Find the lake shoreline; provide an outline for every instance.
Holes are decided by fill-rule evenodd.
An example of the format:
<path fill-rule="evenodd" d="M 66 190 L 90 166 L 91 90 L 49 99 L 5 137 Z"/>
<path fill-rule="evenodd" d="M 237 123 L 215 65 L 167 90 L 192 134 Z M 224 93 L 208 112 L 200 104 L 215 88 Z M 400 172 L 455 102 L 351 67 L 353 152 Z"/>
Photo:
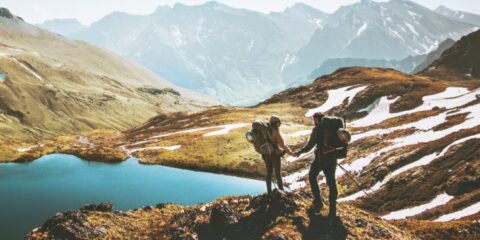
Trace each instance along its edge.
<path fill-rule="evenodd" d="M 248 174 L 244 171 L 232 169 L 211 169 L 206 166 L 202 166 L 191 164 L 174 163 L 170 162 L 164 163 L 158 163 L 145 161 L 138 157 L 132 155 L 128 155 L 123 149 L 117 147 L 115 148 L 109 147 L 77 148 L 68 148 L 57 151 L 47 150 L 42 147 L 39 147 L 23 153 L 12 161 L 0 161 L 0 164 L 5 163 L 30 163 L 44 156 L 55 154 L 65 154 L 74 156 L 80 158 L 85 161 L 106 163 L 113 164 L 121 163 L 128 160 L 132 157 L 137 158 L 139 163 L 145 165 L 156 165 L 169 167 L 200 172 L 204 172 L 251 179 L 264 181 L 265 177 L 256 173 Z"/>
<path fill-rule="evenodd" d="M 2 211 L 0 218 L 0 232 L 19 236 L 19 231 L 30 231 L 41 224 L 49 217 L 59 212 L 68 212 L 72 209 L 77 209 L 85 205 L 97 204 L 107 202 L 112 203 L 118 211 L 128 212 L 146 208 L 150 210 L 153 206 L 171 203 L 183 208 L 204 204 L 225 196 L 257 195 L 265 193 L 265 187 L 262 181 L 221 174 L 188 170 L 159 165 L 146 166 L 133 157 L 119 163 L 88 161 L 73 155 L 59 153 L 47 155 L 27 163 L 20 163 L 0 164 L 0 171 L 3 180 L 0 184 L 0 192 L 5 193 L 5 197 L 0 199 L 0 203 L 11 207 Z M 32 218 L 28 221 L 20 216 L 31 214 Z M 6 229 L 13 224 L 19 225 L 13 229 Z M 34 205 L 29 203 L 32 198 L 36 198 Z M 32 210 L 33 205 L 36 210 Z"/>

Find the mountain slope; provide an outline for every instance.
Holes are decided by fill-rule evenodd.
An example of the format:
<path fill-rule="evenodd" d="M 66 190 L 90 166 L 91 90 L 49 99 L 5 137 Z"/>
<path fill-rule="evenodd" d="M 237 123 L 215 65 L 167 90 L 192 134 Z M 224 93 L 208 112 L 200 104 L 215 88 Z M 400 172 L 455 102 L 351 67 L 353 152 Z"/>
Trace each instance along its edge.
<path fill-rule="evenodd" d="M 480 79 L 480 45 L 478 44 L 480 41 L 480 30 L 475 32 L 463 37 L 450 48 L 443 53 L 439 59 L 434 62 L 426 69 L 421 73 L 427 75 L 434 76 L 445 79 L 447 78 L 456 79 Z"/>
<path fill-rule="evenodd" d="M 431 52 L 426 55 L 424 61 L 416 66 L 414 70 L 411 71 L 411 73 L 416 73 L 420 72 L 425 69 L 430 65 L 436 60 L 440 58 L 443 53 L 444 52 L 451 47 L 452 47 L 455 42 L 455 41 L 451 39 L 447 39 L 441 43 L 437 49 Z"/>
<path fill-rule="evenodd" d="M 162 6 L 150 15 L 141 16 L 115 12 L 94 23 L 90 27 L 69 36 L 107 48 L 123 56 L 134 60 L 179 86 L 199 91 L 218 98 L 228 103 L 243 104 L 253 103 L 285 88 L 280 79 L 280 71 L 288 61 L 288 55 L 296 51 L 306 44 L 313 33 L 327 14 L 303 4 L 297 4 L 281 12 L 267 14 L 241 9 L 237 9 L 215 2 L 208 2 L 200 5 L 192 6 L 176 4 L 172 7 Z"/>
<path fill-rule="evenodd" d="M 144 163 L 165 165 L 255 177 L 265 177 L 265 168 L 260 158 L 244 138 L 244 133 L 250 128 L 249 123 L 255 119 L 267 119 L 270 114 L 279 115 L 283 120 L 282 131 L 287 144 L 297 151 L 306 143 L 311 127 L 310 114 L 314 111 L 322 111 L 331 115 L 346 115 L 353 138 L 347 158 L 338 162 L 356 178 L 360 185 L 356 185 L 339 167 L 336 174 L 340 195 L 338 210 L 340 219 L 325 219 L 326 209 L 321 215 L 309 214 L 310 198 L 308 183 L 308 172 L 313 156 L 311 152 L 299 158 L 287 157 L 282 160 L 283 179 L 294 192 L 285 196 L 273 194 L 268 203 L 266 196 L 249 197 L 228 197 L 211 203 L 190 207 L 163 205 L 122 213 L 101 212 L 92 210 L 76 211 L 58 215 L 49 220 L 40 228 L 30 234 L 35 238 L 65 233 L 84 238 L 126 236 L 130 238 L 150 237 L 183 238 L 194 235 L 201 239 L 236 238 L 247 234 L 254 239 L 262 237 L 268 239 L 281 236 L 285 239 L 308 238 L 323 238 L 420 239 L 474 239 L 479 235 L 478 220 L 480 155 L 480 102 L 476 97 L 480 92 L 480 81 L 450 81 L 405 74 L 394 70 L 371 68 L 345 68 L 323 77 L 308 85 L 282 92 L 253 108 L 221 108 L 190 114 L 162 114 L 122 134 L 106 135 L 90 139 L 98 146 L 105 145 L 124 150 Z M 327 191 L 323 191 L 323 198 L 327 199 Z M 320 176 L 322 186 L 325 180 Z"/>
<path fill-rule="evenodd" d="M 410 56 L 404 59 L 400 60 L 369 59 L 353 58 L 339 58 L 329 59 L 324 62 L 316 69 L 312 72 L 308 78 L 309 79 L 313 80 L 320 76 L 332 73 L 338 69 L 348 67 L 367 67 L 390 68 L 395 69 L 403 72 L 408 73 L 413 71 L 415 67 L 424 62 L 427 56 L 425 55 L 419 55 L 415 56 Z"/>
<path fill-rule="evenodd" d="M 456 39 L 475 30 L 473 25 L 454 20 L 440 15 L 422 6 L 407 0 L 393 0 L 386 2 L 378 2 L 363 0 L 362 2 L 342 7 L 328 17 L 324 22 L 322 28 L 317 30 L 308 44 L 294 55 L 296 62 L 287 67 L 283 76 L 284 82 L 294 82 L 298 84 L 304 82 L 311 71 L 328 59 L 336 58 L 392 59 L 401 59 L 411 55 L 425 54 L 436 48 L 438 44 L 448 38 Z"/>
<path fill-rule="evenodd" d="M 436 12 L 442 15 L 456 20 L 465 22 L 479 26 L 480 26 L 480 15 L 475 14 L 462 11 L 455 11 L 446 7 L 442 5 L 435 9 L 435 13 Z"/>
<path fill-rule="evenodd" d="M 161 112 L 168 111 L 198 110 L 211 103 L 198 100 L 203 98 L 198 94 L 177 88 L 172 84 L 148 71 L 144 68 L 102 49 L 80 42 L 70 40 L 28 24 L 17 18 L 0 17 L 0 126 L 1 138 L 36 138 L 100 128 L 115 129 L 119 130 L 131 127 Z M 144 87 L 155 89 L 175 88 L 177 93 L 154 94 L 144 91 Z"/>

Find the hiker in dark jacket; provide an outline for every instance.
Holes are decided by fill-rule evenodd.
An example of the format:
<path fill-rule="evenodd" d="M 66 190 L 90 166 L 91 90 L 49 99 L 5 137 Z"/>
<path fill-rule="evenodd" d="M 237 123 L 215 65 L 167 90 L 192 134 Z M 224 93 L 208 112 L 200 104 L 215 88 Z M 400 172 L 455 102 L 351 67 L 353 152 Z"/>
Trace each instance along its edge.
<path fill-rule="evenodd" d="M 285 144 L 280 132 L 280 128 L 281 122 L 280 118 L 276 116 L 271 116 L 269 121 L 271 129 L 271 133 L 270 135 L 272 143 L 276 149 L 277 154 L 269 155 L 262 154 L 262 157 L 266 165 L 267 171 L 266 181 L 268 194 L 271 193 L 271 189 L 272 177 L 273 170 L 275 170 L 275 175 L 277 180 L 278 188 L 283 191 L 283 185 L 281 173 L 281 157 L 286 153 L 293 156 L 293 152 Z"/>
<path fill-rule="evenodd" d="M 310 152 L 312 148 L 316 146 L 315 152 L 315 158 L 311 166 L 309 173 L 309 180 L 313 197 L 313 209 L 318 212 L 323 206 L 323 204 L 317 178 L 318 174 L 323 170 L 329 190 L 329 216 L 336 216 L 336 210 L 337 190 L 335 176 L 335 172 L 337 163 L 337 159 L 330 154 L 322 156 L 322 152 L 324 151 L 323 136 L 323 131 L 321 126 L 321 122 L 324 115 L 321 113 L 315 113 L 313 117 L 315 126 L 312 131 L 308 144 L 294 155 L 297 157 L 304 153 Z"/>

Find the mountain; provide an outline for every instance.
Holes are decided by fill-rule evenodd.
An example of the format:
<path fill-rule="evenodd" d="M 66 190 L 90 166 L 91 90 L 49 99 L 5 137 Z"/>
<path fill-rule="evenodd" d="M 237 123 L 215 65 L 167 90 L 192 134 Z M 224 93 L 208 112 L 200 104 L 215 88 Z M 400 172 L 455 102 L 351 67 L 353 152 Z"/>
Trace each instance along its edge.
<path fill-rule="evenodd" d="M 78 20 L 74 19 L 53 19 L 45 21 L 42 24 L 38 24 L 37 26 L 44 29 L 48 30 L 48 31 L 60 34 L 64 36 L 68 36 L 77 32 L 85 28 L 86 28 L 86 26 L 80 23 Z"/>
<path fill-rule="evenodd" d="M 287 90 L 273 96 L 257 106 L 248 108 L 221 107 L 190 114 L 161 114 L 136 127 L 124 132 L 89 136 L 98 146 L 108 146 L 122 150 L 146 164 L 155 164 L 259 178 L 265 178 L 265 164 L 244 137 L 254 119 L 267 119 L 272 113 L 281 117 L 283 123 L 281 128 L 285 141 L 295 151 L 306 145 L 312 126 L 310 114 L 318 110 L 330 115 L 345 116 L 352 136 L 347 158 L 338 160 L 343 169 L 337 168 L 336 176 L 340 194 L 338 209 L 339 218 L 326 218 L 327 209 L 318 214 L 310 212 L 311 196 L 308 184 L 308 170 L 313 159 L 313 152 L 297 158 L 285 157 L 282 161 L 283 179 L 293 193 L 252 196 L 227 197 L 208 203 L 188 207 L 165 204 L 124 212 L 111 212 L 111 205 L 87 206 L 79 211 L 70 211 L 55 215 L 29 235 L 29 239 L 62 238 L 73 235 L 81 239 L 94 238 L 145 238 L 180 239 L 186 238 L 211 239 L 280 239 L 334 239 L 476 239 L 480 233 L 478 228 L 480 193 L 480 120 L 480 81 L 452 81 L 407 74 L 388 69 L 354 67 L 340 69 L 307 85 Z M 25 155 L 41 153 L 47 147 L 40 147 Z M 61 143 L 63 147 L 79 148 L 75 144 Z M 45 141 L 40 143 L 51 146 L 59 143 Z M 359 185 L 352 181 L 349 174 L 355 178 Z M 321 184 L 326 183 L 321 175 Z"/>
<path fill-rule="evenodd" d="M 365 0 L 359 3 L 341 7 L 334 13 L 329 15 L 307 5 L 298 3 L 280 12 L 274 12 L 267 14 L 241 9 L 232 8 L 216 2 L 208 2 L 200 5 L 192 6 L 177 4 L 172 7 L 162 6 L 150 15 L 134 15 L 118 12 L 113 13 L 94 23 L 90 26 L 67 36 L 104 47 L 138 63 L 182 87 L 199 91 L 235 105 L 250 105 L 290 86 L 305 83 L 310 73 L 328 59 L 346 58 L 357 59 L 383 59 L 387 61 L 425 54 L 438 47 L 439 43 L 448 38 L 457 39 L 473 30 L 475 26 L 440 15 L 429 9 L 406 0 L 392 0 L 388 2 L 375 2 Z M 384 63 L 403 70 L 411 63 L 388 63 Z"/>
<path fill-rule="evenodd" d="M 424 61 L 416 66 L 414 70 L 410 71 L 412 73 L 417 73 L 425 69 L 436 60 L 440 58 L 443 53 L 444 52 L 451 47 L 452 47 L 455 42 L 455 41 L 451 39 L 447 39 L 441 43 L 437 49 L 431 52 L 426 55 Z"/>
<path fill-rule="evenodd" d="M 324 62 L 308 76 L 308 79 L 313 80 L 320 76 L 333 73 L 335 71 L 340 68 L 351 67 L 369 67 L 390 68 L 398 70 L 407 73 L 412 72 L 417 66 L 425 61 L 427 55 L 418 55 L 416 56 L 410 56 L 404 59 L 400 60 L 369 59 L 355 58 L 339 58 L 329 59 Z"/>
<path fill-rule="evenodd" d="M 443 79 L 480 79 L 480 30 L 477 31 L 468 35 L 463 37 L 443 53 L 440 58 L 435 61 L 427 68 L 423 71 L 421 73 L 426 75 L 433 76 Z"/>
<path fill-rule="evenodd" d="M 480 15 L 475 14 L 461 11 L 455 11 L 446 7 L 442 5 L 441 5 L 435 9 L 435 13 L 436 12 L 444 16 L 454 19 L 458 21 L 461 21 L 479 26 L 480 26 Z"/>
<path fill-rule="evenodd" d="M 31 25 L 12 15 L 8 10 L 2 9 L 2 16 L 9 16 L 0 18 L 0 138 L 7 139 L 40 138 L 100 128 L 121 130 L 134 126 L 157 114 L 167 111 L 181 111 L 198 110 L 211 105 L 207 97 L 177 87 L 141 66 L 100 48 L 78 41 L 73 41 Z"/>
<path fill-rule="evenodd" d="M 289 56 L 305 45 L 327 15 L 305 4 L 297 4 L 283 11 L 264 14 L 243 9 L 237 9 L 215 2 L 208 2 L 201 5 L 189 6 L 178 3 L 172 7 L 162 6 L 150 15 L 141 16 L 115 12 L 94 23 L 89 27 L 69 36 L 73 38 L 83 40 L 96 45 L 104 47 L 141 64 L 158 74 L 165 77 L 177 85 L 214 96 L 228 103 L 241 104 L 253 103 L 285 88 L 281 80 L 281 70 L 290 61 Z"/>
<path fill-rule="evenodd" d="M 440 57 L 444 51 L 451 47 L 456 42 L 450 39 L 447 39 L 440 44 L 438 48 L 427 54 L 418 55 L 414 56 L 410 56 L 401 60 L 368 59 L 352 58 L 347 58 L 329 59 L 324 62 L 316 69 L 311 73 L 308 79 L 313 80 L 320 76 L 332 73 L 340 68 L 349 67 L 355 67 L 359 66 L 364 67 L 392 68 L 407 73 L 417 73 L 423 70 Z"/>
<path fill-rule="evenodd" d="M 416 55 L 425 54 L 438 47 L 439 43 L 449 38 L 456 40 L 476 29 L 474 25 L 454 20 L 436 13 L 427 8 L 407 0 L 391 0 L 387 2 L 379 2 L 364 0 L 359 3 L 341 7 L 327 18 L 323 23 L 321 28 L 317 30 L 308 44 L 292 57 L 296 60 L 284 70 L 283 82 L 301 84 L 310 73 L 327 59 L 340 58 L 391 59 L 402 59 L 410 55 Z"/>

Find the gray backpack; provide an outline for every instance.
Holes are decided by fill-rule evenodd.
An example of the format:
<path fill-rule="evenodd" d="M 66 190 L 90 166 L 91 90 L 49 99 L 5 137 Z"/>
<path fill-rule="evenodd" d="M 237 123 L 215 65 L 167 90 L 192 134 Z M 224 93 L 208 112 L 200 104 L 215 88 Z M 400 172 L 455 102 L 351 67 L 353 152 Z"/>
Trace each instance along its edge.
<path fill-rule="evenodd" d="M 263 155 L 273 155 L 277 152 L 277 148 L 274 145 L 271 140 L 271 132 L 272 130 L 269 124 L 259 120 L 257 120 L 252 123 L 252 130 L 246 133 L 246 137 L 249 142 L 253 144 L 255 151 Z"/>

